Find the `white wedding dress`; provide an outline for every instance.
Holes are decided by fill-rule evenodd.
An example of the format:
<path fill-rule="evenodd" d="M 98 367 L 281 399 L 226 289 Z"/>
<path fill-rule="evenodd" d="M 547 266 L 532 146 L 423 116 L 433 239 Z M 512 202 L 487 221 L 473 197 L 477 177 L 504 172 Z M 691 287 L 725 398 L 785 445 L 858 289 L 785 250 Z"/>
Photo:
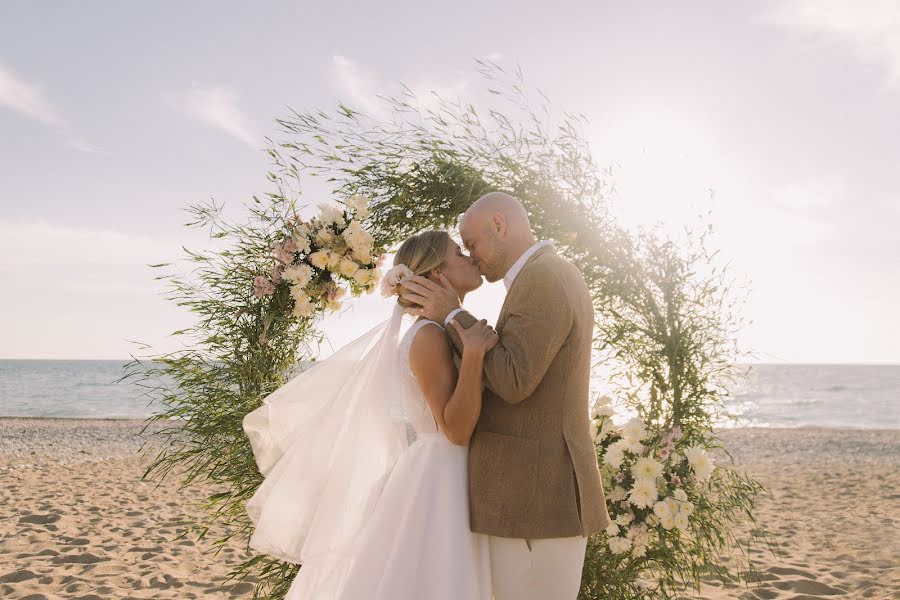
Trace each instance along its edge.
<path fill-rule="evenodd" d="M 425 326 L 442 327 L 434 321 L 420 320 L 411 325 L 396 347 L 402 409 L 415 434 L 415 440 L 401 451 L 383 479 L 384 483 L 360 527 L 352 533 L 352 543 L 343 545 L 341 551 L 330 555 L 319 553 L 304 561 L 300 569 L 287 595 L 287 600 L 492 600 L 488 537 L 470 531 L 467 463 L 468 447 L 451 444 L 440 432 L 409 366 L 409 349 L 416 334 Z M 272 554 L 264 540 L 255 545 L 251 539 L 251 545 Z M 292 517 L 284 515 L 284 527 L 290 527 Z M 277 510 L 290 511 L 283 501 Z M 304 477 L 301 465 L 295 476 Z"/>

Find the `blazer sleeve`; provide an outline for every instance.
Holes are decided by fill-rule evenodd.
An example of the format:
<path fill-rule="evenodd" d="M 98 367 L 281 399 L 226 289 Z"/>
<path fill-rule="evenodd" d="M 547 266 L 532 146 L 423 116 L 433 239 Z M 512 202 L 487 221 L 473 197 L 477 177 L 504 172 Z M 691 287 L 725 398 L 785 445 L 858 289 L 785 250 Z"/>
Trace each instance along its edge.
<path fill-rule="evenodd" d="M 499 343 L 485 355 L 484 364 L 485 386 L 509 404 L 518 404 L 532 395 L 570 333 L 574 318 L 572 305 L 563 282 L 551 269 L 541 268 L 536 264 L 521 272 L 514 290 L 515 296 L 509 298 L 506 315 L 502 329 L 498 329 Z M 465 329 L 477 320 L 464 310 L 454 317 Z M 449 330 L 451 342 L 458 352 L 462 349 L 461 340 L 451 326 Z"/>

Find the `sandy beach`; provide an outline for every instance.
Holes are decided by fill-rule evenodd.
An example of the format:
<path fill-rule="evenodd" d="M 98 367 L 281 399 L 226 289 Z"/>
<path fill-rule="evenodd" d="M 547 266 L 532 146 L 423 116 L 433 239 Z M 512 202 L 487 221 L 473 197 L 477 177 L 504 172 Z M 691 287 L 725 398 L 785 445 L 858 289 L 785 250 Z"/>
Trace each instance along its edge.
<path fill-rule="evenodd" d="M 144 467 L 138 455 L 140 420 L 0 419 L 0 596 L 5 599 L 216 598 L 248 598 L 253 587 L 249 582 L 223 588 L 227 574 L 245 555 L 236 541 L 213 557 L 208 540 L 175 539 L 183 529 L 181 522 L 209 490 L 191 489 L 180 491 L 174 478 L 159 484 L 139 481 Z M 747 469 L 770 489 L 774 497 L 764 500 L 756 513 L 760 523 L 777 539 L 779 555 L 759 547 L 753 554 L 760 576 L 760 585 L 745 589 L 705 585 L 700 598 L 718 599 L 900 598 L 900 430 L 768 429 L 741 429 L 724 432 L 722 436 L 740 468 Z"/>

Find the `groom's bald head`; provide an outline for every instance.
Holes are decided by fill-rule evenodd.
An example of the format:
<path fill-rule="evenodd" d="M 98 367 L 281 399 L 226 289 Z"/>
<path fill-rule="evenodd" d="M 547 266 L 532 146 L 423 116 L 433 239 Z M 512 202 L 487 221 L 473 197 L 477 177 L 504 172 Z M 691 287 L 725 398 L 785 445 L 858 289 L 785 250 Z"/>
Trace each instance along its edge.
<path fill-rule="evenodd" d="M 513 196 L 502 192 L 490 192 L 477 199 L 462 216 L 459 225 L 460 236 L 485 278 L 490 282 L 501 280 L 512 264 L 535 241 L 527 212 L 521 202 Z"/>
<path fill-rule="evenodd" d="M 489 218 L 494 215 L 500 215 L 506 222 L 508 226 L 523 232 L 531 233 L 530 221 L 526 211 L 520 200 L 511 195 L 501 192 L 490 192 L 477 199 L 462 216 L 462 220 L 482 218 Z"/>

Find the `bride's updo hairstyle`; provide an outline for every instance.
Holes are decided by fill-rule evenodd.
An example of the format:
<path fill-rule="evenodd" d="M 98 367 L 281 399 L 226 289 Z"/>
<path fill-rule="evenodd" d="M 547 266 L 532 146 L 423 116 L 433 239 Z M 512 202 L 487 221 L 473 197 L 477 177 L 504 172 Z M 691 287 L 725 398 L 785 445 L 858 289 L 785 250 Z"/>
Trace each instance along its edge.
<path fill-rule="evenodd" d="M 426 276 L 433 269 L 443 264 L 451 239 L 450 235 L 446 231 L 438 230 L 427 230 L 409 238 L 402 243 L 393 260 L 393 265 L 405 265 L 416 275 Z M 393 289 L 393 293 L 398 295 L 397 303 L 408 308 L 413 307 L 418 309 L 419 304 L 403 299 L 399 294 L 402 289 L 398 283 Z"/>

